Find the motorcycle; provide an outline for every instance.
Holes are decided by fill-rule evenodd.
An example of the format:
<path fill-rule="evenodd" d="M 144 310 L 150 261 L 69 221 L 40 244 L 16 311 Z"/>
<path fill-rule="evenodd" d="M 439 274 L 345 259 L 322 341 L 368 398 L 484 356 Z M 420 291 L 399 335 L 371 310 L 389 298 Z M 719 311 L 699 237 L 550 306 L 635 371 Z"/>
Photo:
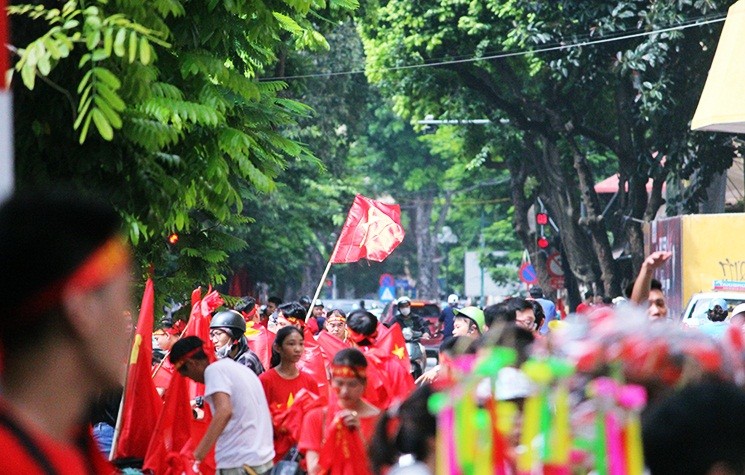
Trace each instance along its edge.
<path fill-rule="evenodd" d="M 422 332 L 412 330 L 411 328 L 405 327 L 402 331 L 406 344 L 406 348 L 409 355 L 410 365 L 411 369 L 410 372 L 415 380 L 422 375 L 427 365 L 427 358 L 425 346 L 420 341 L 423 334 Z"/>

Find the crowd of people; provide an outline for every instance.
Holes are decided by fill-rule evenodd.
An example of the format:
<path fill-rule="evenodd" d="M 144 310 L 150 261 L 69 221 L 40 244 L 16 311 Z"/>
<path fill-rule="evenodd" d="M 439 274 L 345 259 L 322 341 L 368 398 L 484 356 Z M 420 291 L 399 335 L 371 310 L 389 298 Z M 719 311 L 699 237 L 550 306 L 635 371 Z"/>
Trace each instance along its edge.
<path fill-rule="evenodd" d="M 648 256 L 625 301 L 606 302 L 589 293 L 576 314 L 562 315 L 539 287 L 532 287 L 528 298 L 514 297 L 488 307 L 460 306 L 457 295 L 451 295 L 436 326 L 413 314 L 409 299 L 399 299 L 389 328 L 364 308 L 346 313 L 305 297 L 289 303 L 269 297 L 264 308 L 249 297 L 229 306 L 220 300 L 209 313 L 209 332 L 202 338 L 186 332 L 190 320 L 171 316 L 153 333 L 157 348 L 152 367 L 157 394 L 165 398 L 179 377 L 204 385 L 202 394 L 192 400 L 194 418 L 203 418 L 207 425 L 200 438 L 187 448 L 190 473 L 249 474 L 471 474 L 596 473 L 600 475 L 683 474 L 745 474 L 745 336 L 742 316 L 723 326 L 726 303 L 713 302 L 708 315 L 713 325 L 705 330 L 683 328 L 668 320 L 664 295 L 653 274 L 670 256 L 665 252 Z M 6 294 L 0 304 L 0 342 L 2 349 L 0 416 L 0 473 L 109 474 L 117 470 L 107 459 L 121 391 L 121 374 L 130 352 L 132 259 L 114 210 L 76 197 L 16 194 L 0 208 L 0 274 Z M 430 338 L 442 333 L 438 364 L 414 380 L 402 332 L 406 327 Z"/>

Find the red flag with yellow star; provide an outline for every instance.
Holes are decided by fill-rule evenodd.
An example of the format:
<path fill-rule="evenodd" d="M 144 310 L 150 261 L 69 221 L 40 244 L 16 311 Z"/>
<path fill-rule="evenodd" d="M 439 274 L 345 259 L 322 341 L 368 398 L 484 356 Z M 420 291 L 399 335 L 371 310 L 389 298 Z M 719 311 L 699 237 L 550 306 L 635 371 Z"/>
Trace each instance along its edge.
<path fill-rule="evenodd" d="M 406 342 L 399 324 L 395 323 L 389 328 L 385 330 L 384 326 L 379 327 L 379 335 L 375 345 L 378 354 L 382 356 L 386 355 L 390 357 L 401 364 L 407 372 L 411 372 L 411 366 L 408 352 L 406 348 Z"/>
<path fill-rule="evenodd" d="M 363 258 L 379 262 L 387 258 L 398 245 L 403 241 L 405 233 L 400 223 L 400 206 L 387 204 L 357 194 L 355 198 L 341 232 L 330 260 L 331 263 L 347 263 L 356 262 Z"/>

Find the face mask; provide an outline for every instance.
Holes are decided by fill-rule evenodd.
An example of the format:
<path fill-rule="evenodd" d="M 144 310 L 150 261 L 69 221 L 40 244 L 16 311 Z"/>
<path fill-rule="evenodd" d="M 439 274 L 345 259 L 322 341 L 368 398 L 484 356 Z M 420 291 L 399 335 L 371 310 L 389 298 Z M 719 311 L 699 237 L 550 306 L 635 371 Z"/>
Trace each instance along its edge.
<path fill-rule="evenodd" d="M 230 344 L 227 344 L 222 347 L 216 350 L 216 355 L 218 359 L 221 359 L 227 357 L 229 353 L 231 346 Z"/>
<path fill-rule="evenodd" d="M 400 313 L 404 316 L 408 316 L 410 314 L 411 310 L 411 309 L 407 307 L 403 307 L 405 308 L 400 309 Z"/>

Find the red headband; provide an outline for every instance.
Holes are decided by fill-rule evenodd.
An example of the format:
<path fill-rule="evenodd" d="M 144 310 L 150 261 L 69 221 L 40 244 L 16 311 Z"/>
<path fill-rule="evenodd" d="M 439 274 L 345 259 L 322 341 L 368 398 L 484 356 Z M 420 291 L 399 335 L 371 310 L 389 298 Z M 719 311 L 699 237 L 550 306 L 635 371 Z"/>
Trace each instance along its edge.
<path fill-rule="evenodd" d="M 331 377 L 349 378 L 366 379 L 366 368 L 362 366 L 334 365 L 331 365 Z"/>
<path fill-rule="evenodd" d="M 175 369 L 177 370 L 181 368 L 186 361 L 188 359 L 192 357 L 201 351 L 203 351 L 203 348 L 200 344 L 200 346 L 191 350 L 183 355 L 177 362 L 173 363 Z"/>

